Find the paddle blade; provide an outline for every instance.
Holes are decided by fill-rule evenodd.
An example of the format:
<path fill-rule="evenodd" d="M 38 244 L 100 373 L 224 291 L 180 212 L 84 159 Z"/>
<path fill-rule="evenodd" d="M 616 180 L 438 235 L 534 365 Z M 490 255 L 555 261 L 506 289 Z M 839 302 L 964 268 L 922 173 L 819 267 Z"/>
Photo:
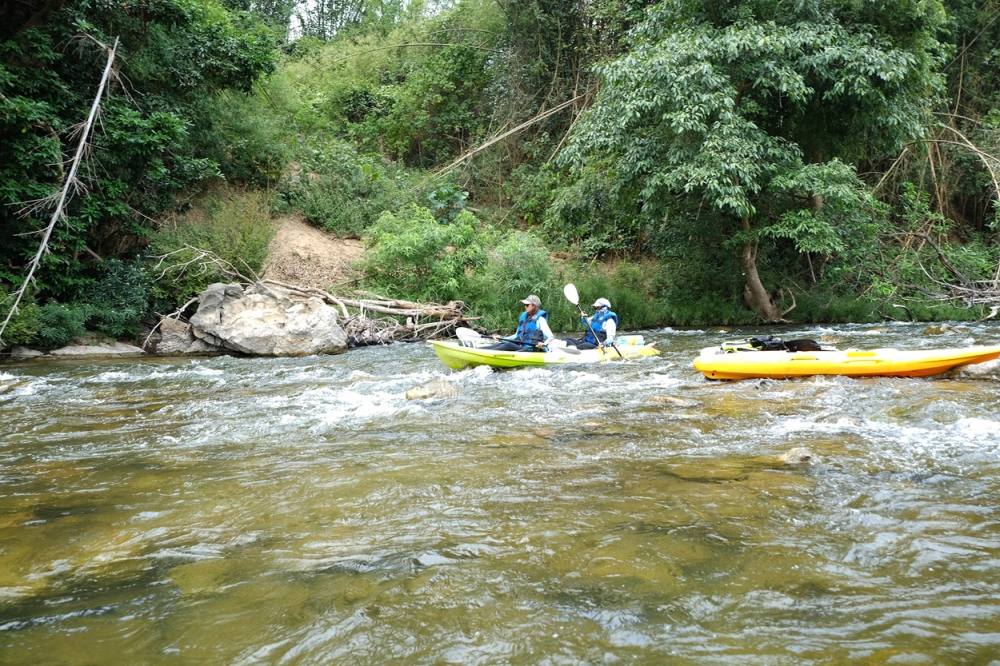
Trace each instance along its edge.
<path fill-rule="evenodd" d="M 579 305 L 579 295 L 577 289 L 573 283 L 569 283 L 564 286 L 564 294 L 568 301 L 569 301 L 574 305 Z"/>
<path fill-rule="evenodd" d="M 484 344 L 488 344 L 488 340 L 485 341 L 479 333 L 472 329 L 464 327 L 457 327 L 455 330 L 456 335 L 459 339 L 463 346 L 470 347 L 475 347 Z"/>

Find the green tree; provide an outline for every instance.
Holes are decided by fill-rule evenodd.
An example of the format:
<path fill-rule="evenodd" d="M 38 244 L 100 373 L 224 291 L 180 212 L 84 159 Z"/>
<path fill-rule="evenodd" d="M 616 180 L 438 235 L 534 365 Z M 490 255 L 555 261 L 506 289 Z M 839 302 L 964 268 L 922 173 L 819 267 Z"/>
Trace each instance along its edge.
<path fill-rule="evenodd" d="M 768 322 L 782 317 L 757 268 L 761 238 L 789 238 L 800 252 L 835 253 L 853 236 L 871 202 L 851 163 L 861 159 L 897 152 L 903 142 L 922 133 L 923 110 L 942 85 L 936 69 L 941 48 L 934 35 L 946 16 L 939 1 L 898 0 L 880 4 L 807 0 L 791 4 L 772 0 L 715 1 L 669 0 L 649 9 L 646 20 L 636 28 L 629 52 L 597 68 L 603 84 L 596 102 L 577 127 L 564 159 L 579 170 L 596 157 L 611 157 L 620 181 L 638 185 L 643 214 L 664 225 L 678 216 L 717 216 L 725 222 L 725 237 L 689 238 L 689 242 L 727 243 L 738 252 L 745 279 L 744 301 Z"/>
<path fill-rule="evenodd" d="M 65 221 L 57 226 L 38 276 L 41 302 L 52 297 L 69 302 L 84 292 L 100 271 L 96 259 L 134 254 L 142 249 L 155 217 L 174 205 L 178 194 L 220 174 L 220 165 L 200 152 L 191 130 L 211 123 L 199 101 L 221 89 L 250 90 L 255 80 L 274 66 L 275 40 L 273 31 L 245 12 L 229 11 L 216 0 L 71 0 L 36 3 L 4 3 L 0 23 L 0 239 L 0 282 L 18 286 L 25 261 L 35 250 L 38 238 L 30 233 L 43 226 L 46 210 L 30 215 L 18 214 L 24 203 L 45 198 L 62 185 L 64 156 L 75 148 L 73 128 L 85 118 L 106 59 L 102 46 L 120 36 L 115 85 L 103 104 L 101 128 L 93 135 L 88 167 L 84 171 L 85 196 L 76 196 L 67 208 Z"/>

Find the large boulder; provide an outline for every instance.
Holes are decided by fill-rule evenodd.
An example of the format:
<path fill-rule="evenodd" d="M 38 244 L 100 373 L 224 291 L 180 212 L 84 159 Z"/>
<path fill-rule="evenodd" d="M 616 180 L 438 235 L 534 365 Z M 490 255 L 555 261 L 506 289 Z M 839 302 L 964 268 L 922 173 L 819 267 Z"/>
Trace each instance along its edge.
<path fill-rule="evenodd" d="M 238 285 L 216 283 L 209 286 L 199 297 L 199 308 L 191 320 L 191 331 L 194 336 L 210 344 L 246 354 L 265 356 L 299 356 L 344 352 L 347 347 L 347 336 L 339 324 L 337 311 L 320 299 L 274 286 L 257 283 L 244 289 Z"/>
<path fill-rule="evenodd" d="M 210 354 L 223 352 L 226 350 L 195 337 L 190 324 L 168 317 L 163 317 L 158 328 L 159 340 L 156 344 L 155 349 L 156 354 L 167 355 Z"/>

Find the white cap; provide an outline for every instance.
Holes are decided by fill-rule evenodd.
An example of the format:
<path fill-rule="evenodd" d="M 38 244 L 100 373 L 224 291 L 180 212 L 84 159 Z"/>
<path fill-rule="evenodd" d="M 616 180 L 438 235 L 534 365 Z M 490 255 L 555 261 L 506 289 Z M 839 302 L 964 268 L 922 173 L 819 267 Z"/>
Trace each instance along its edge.
<path fill-rule="evenodd" d="M 540 299 L 536 294 L 532 294 L 521 300 L 522 303 L 527 305 L 529 304 L 534 305 L 540 307 L 541 303 Z"/>
<path fill-rule="evenodd" d="M 604 298 L 599 298 L 593 303 L 592 307 L 606 307 L 610 308 L 611 305 L 608 299 Z"/>

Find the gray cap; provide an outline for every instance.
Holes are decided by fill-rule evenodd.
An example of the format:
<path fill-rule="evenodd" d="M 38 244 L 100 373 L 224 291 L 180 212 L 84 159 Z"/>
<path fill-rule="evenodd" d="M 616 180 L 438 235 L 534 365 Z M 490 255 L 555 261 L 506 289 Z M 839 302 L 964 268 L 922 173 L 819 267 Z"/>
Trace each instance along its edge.
<path fill-rule="evenodd" d="M 529 304 L 534 305 L 540 307 L 541 303 L 540 299 L 536 294 L 532 294 L 520 301 L 524 304 Z"/>

